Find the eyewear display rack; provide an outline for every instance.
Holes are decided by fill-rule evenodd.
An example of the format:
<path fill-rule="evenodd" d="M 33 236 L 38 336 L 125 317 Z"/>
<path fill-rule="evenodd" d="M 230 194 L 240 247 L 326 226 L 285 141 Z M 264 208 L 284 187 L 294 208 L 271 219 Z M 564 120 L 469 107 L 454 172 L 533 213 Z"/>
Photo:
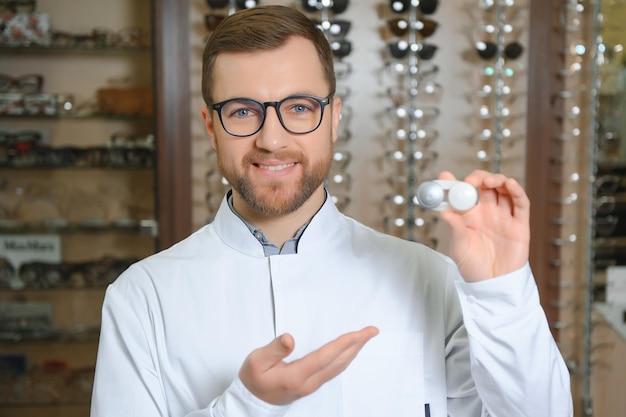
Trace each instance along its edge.
<path fill-rule="evenodd" d="M 351 22 L 337 17 L 346 11 L 350 4 L 348 0 L 334 1 L 325 0 L 317 1 L 301 0 L 304 10 L 317 24 L 318 28 L 322 31 L 329 42 L 334 58 L 336 82 L 336 90 L 335 95 L 342 99 L 342 109 L 337 136 L 333 151 L 333 159 L 329 174 L 325 181 L 325 186 L 334 202 L 340 210 L 346 209 L 350 203 L 351 177 L 347 170 L 352 158 L 351 152 L 344 148 L 352 136 L 349 127 L 352 110 L 347 101 L 351 90 L 344 84 L 352 71 L 351 63 L 347 59 L 352 50 L 352 44 L 347 36 L 351 27 Z"/>
<path fill-rule="evenodd" d="M 385 231 L 408 240 L 419 241 L 430 246 L 436 246 L 436 242 L 430 236 L 430 229 L 436 222 L 436 217 L 421 208 L 416 201 L 415 193 L 419 182 L 433 175 L 429 170 L 438 156 L 429 146 L 439 134 L 432 126 L 440 113 L 438 106 L 424 104 L 424 99 L 436 97 L 440 98 L 440 86 L 427 80 L 438 72 L 438 66 L 427 63 L 434 57 L 437 46 L 425 42 L 425 38 L 433 34 L 424 32 L 424 17 L 434 13 L 437 6 L 436 1 L 423 4 L 417 0 L 408 2 L 390 2 L 389 6 L 392 13 L 402 16 L 399 20 L 403 26 L 404 35 L 397 40 L 387 43 L 389 56 L 387 65 L 393 76 L 392 85 L 388 88 L 393 104 L 384 114 L 390 121 L 390 131 L 384 139 L 385 152 L 381 164 L 392 189 L 390 194 L 384 197 L 383 207 Z M 431 21 L 434 25 L 431 30 L 434 31 L 438 24 Z"/>
<path fill-rule="evenodd" d="M 520 129 L 514 124 L 520 117 L 519 111 L 513 109 L 517 97 L 521 95 L 515 84 L 523 69 L 523 65 L 515 62 L 523 54 L 523 47 L 517 38 L 525 28 L 520 18 L 525 5 L 511 0 L 480 0 L 472 12 L 474 19 L 472 31 L 472 49 L 477 60 L 488 61 L 480 66 L 478 91 L 470 93 L 473 99 L 481 104 L 474 114 L 481 122 L 470 143 L 479 144 L 480 148 L 476 153 L 476 159 L 484 164 L 484 168 L 493 172 L 501 172 L 503 163 L 508 156 L 504 153 L 505 144 L 508 151 L 523 135 L 515 131 Z"/>
<path fill-rule="evenodd" d="M 188 9 L 170 2 L 155 1 L 131 2 L 121 0 L 98 4 L 89 3 L 89 18 L 76 24 L 67 11 L 80 5 L 63 6 L 60 1 L 44 11 L 53 17 L 53 29 L 64 43 L 1 45 L 0 73 L 12 79 L 7 94 L 19 97 L 29 86 L 22 75 L 43 71 L 42 98 L 64 93 L 59 109 L 44 99 L 31 104 L 32 114 L 20 113 L 21 100 L 3 101 L 0 122 L 3 137 L 0 173 L 2 215 L 0 225 L 0 237 L 11 245 L 3 246 L 3 257 L 11 248 L 18 252 L 52 252 L 54 259 L 13 259 L 0 263 L 0 413 L 6 417 L 19 417 L 35 415 L 78 417 L 88 414 L 100 321 L 100 311 L 105 288 L 125 267 L 115 260 L 132 260 L 149 255 L 188 234 L 189 192 L 187 116 L 185 88 L 188 72 L 180 56 L 187 48 L 176 48 L 189 42 L 176 29 L 185 26 L 179 17 L 188 15 Z M 84 112 L 77 111 L 85 95 L 96 91 L 109 76 L 134 75 L 147 84 L 153 97 L 145 114 L 98 111 L 90 104 Z M 142 27 L 156 36 L 143 46 L 104 43 L 106 39 L 84 28 L 106 26 L 122 28 L 106 32 L 111 35 L 120 34 L 125 25 Z M 125 147 L 112 159 L 112 138 L 130 137 L 148 132 L 151 144 L 147 153 Z M 174 104 L 171 96 L 164 100 L 164 91 L 182 91 Z M 138 166 L 128 162 L 141 154 Z M 41 136 L 41 142 L 23 141 Z M 73 93 L 75 101 L 69 100 L 65 93 Z M 176 132 L 171 138 L 164 132 Z"/>

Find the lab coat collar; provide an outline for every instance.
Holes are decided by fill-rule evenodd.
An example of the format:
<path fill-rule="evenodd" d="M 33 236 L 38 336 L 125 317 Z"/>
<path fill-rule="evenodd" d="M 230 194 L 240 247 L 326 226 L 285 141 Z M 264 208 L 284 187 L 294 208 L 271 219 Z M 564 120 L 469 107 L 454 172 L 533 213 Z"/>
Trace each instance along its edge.
<path fill-rule="evenodd" d="M 226 195 L 223 199 L 212 223 L 212 227 L 223 242 L 235 250 L 253 257 L 265 257 L 262 245 L 250 231 L 242 219 L 237 216 L 229 207 Z M 298 253 L 316 251 L 321 247 L 327 247 L 329 243 L 345 232 L 342 226 L 345 220 L 344 216 L 339 212 L 334 203 L 327 193 L 325 201 L 321 208 L 315 215 L 301 237 L 298 246 Z"/>

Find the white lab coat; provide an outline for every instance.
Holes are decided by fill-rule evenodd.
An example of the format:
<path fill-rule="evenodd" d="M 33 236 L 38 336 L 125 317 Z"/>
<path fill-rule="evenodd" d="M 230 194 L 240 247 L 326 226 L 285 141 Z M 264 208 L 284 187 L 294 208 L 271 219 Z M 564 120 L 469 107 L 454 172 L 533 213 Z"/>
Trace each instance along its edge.
<path fill-rule="evenodd" d="M 452 261 L 422 245 L 383 235 L 345 216 L 328 199 L 301 236 L 297 254 L 264 257 L 262 246 L 224 200 L 214 221 L 177 244 L 132 266 L 109 287 L 105 297 L 92 404 L 92 417 L 147 417 L 166 416 L 277 417 L 428 417 L 427 407 L 431 416 L 564 417 L 572 415 L 569 375 L 550 333 L 529 265 L 509 275 L 474 284 L 463 283 Z M 285 332 L 293 334 L 297 345 L 288 360 L 299 358 L 342 334 L 370 325 L 378 326 L 380 333 L 368 343 L 347 370 L 312 394 L 284 407 L 268 404 L 254 397 L 238 379 L 238 371 L 247 354 Z"/>

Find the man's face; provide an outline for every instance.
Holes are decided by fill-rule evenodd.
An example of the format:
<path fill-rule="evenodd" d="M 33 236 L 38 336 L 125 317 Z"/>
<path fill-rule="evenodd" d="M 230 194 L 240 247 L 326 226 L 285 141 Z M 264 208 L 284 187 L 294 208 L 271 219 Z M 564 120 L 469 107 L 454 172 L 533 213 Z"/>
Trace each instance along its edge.
<path fill-rule="evenodd" d="M 282 128 L 274 107 L 268 107 L 266 119 L 261 131 L 249 137 L 233 137 L 223 129 L 216 111 L 204 107 L 203 116 L 212 145 L 217 152 L 220 170 L 233 188 L 236 204 L 241 198 L 253 211 L 265 216 L 278 216 L 293 212 L 309 199 L 313 194 L 323 194 L 323 182 L 328 173 L 332 158 L 332 148 L 336 137 L 341 103 L 338 98 L 325 107 L 322 123 L 316 131 L 302 135 L 293 134 Z M 307 94 L 325 98 L 330 92 L 314 45 L 304 38 L 294 37 L 279 49 L 249 53 L 230 53 L 217 55 L 214 70 L 214 90 L 212 95 L 215 102 L 241 97 L 252 98 L 262 102 L 277 101 L 295 94 Z"/>

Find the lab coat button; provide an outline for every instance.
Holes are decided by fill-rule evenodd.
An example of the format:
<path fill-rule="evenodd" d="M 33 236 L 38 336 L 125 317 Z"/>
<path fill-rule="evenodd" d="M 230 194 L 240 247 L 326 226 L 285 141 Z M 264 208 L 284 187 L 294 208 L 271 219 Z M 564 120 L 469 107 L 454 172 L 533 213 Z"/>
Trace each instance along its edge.
<path fill-rule="evenodd" d="M 470 295 L 466 299 L 469 304 L 476 304 L 476 300 L 477 301 L 475 297 Z"/>

